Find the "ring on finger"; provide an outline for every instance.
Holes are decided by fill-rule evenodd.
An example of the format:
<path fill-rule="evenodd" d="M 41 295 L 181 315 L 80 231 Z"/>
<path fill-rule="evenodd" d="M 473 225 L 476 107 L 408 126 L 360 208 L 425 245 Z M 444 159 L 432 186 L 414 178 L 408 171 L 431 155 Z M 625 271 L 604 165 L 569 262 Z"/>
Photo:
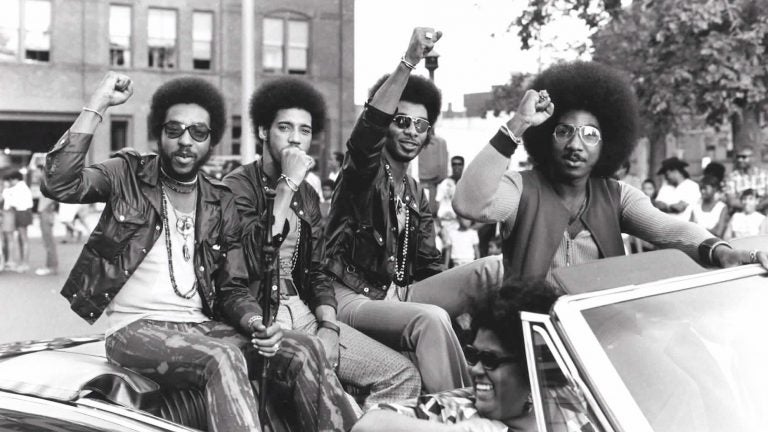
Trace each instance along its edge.
<path fill-rule="evenodd" d="M 757 250 L 753 250 L 749 252 L 750 262 L 751 264 L 758 263 L 758 252 Z"/>
<path fill-rule="evenodd" d="M 426 32 L 425 35 L 424 35 L 427 40 L 431 40 L 433 37 L 433 33 L 431 32 Z"/>

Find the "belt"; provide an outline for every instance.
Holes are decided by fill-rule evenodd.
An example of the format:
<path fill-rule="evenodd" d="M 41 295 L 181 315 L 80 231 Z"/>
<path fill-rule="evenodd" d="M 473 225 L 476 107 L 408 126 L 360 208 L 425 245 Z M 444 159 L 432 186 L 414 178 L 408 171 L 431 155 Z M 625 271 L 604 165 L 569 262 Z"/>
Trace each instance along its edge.
<path fill-rule="evenodd" d="M 291 279 L 286 279 L 280 278 L 280 291 L 281 295 L 290 296 L 294 296 L 298 295 L 296 287 L 294 283 Z"/>

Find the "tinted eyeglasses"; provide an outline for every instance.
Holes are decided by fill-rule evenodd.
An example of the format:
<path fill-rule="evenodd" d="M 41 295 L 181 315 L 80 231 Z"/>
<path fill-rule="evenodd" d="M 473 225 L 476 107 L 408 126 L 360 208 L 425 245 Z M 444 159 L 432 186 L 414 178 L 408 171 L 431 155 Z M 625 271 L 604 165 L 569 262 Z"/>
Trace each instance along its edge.
<path fill-rule="evenodd" d="M 601 134 L 599 129 L 593 126 L 587 125 L 577 126 L 570 124 L 559 124 L 555 126 L 553 134 L 557 142 L 562 143 L 570 141 L 578 131 L 580 139 L 588 146 L 595 146 L 601 141 Z"/>
<path fill-rule="evenodd" d="M 404 130 L 409 128 L 413 122 L 415 128 L 418 133 L 423 133 L 427 132 L 430 127 L 429 121 L 420 118 L 416 118 L 409 116 L 400 114 L 394 116 L 393 121 L 397 127 Z"/>
<path fill-rule="evenodd" d="M 167 137 L 173 139 L 181 137 L 185 131 L 189 131 L 190 137 L 197 142 L 203 142 L 210 136 L 211 130 L 208 126 L 203 123 L 196 123 L 188 125 L 175 121 L 169 121 L 161 125 Z"/>
<path fill-rule="evenodd" d="M 496 353 L 488 351 L 481 351 L 471 345 L 466 345 L 464 351 L 465 357 L 468 364 L 473 366 L 482 361 L 483 368 L 487 371 L 491 371 L 494 370 L 504 363 L 514 363 L 520 361 L 520 356 L 501 356 Z"/>
<path fill-rule="evenodd" d="M 752 156 L 749 154 L 739 154 L 735 157 L 738 159 L 748 159 Z"/>

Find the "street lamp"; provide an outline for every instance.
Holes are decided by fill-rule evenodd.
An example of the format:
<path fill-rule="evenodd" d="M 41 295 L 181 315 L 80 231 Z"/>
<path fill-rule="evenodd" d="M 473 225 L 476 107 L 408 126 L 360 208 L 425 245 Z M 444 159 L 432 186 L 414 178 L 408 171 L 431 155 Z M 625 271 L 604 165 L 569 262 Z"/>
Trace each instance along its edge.
<path fill-rule="evenodd" d="M 433 50 L 426 54 L 425 59 L 425 66 L 429 73 L 430 80 L 434 81 L 434 72 L 438 67 L 438 62 L 439 54 Z"/>

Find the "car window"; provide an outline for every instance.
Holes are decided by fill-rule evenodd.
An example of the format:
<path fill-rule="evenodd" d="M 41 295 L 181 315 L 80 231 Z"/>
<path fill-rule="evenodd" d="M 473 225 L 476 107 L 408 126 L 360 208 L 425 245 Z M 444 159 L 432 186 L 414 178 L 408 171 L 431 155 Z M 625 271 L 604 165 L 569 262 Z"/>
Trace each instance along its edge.
<path fill-rule="evenodd" d="M 621 302 L 585 310 L 583 315 L 609 359 L 654 431 L 743 431 L 764 430 L 768 420 L 768 399 L 765 389 L 768 384 L 768 345 L 764 341 L 764 329 L 768 328 L 768 317 L 764 310 L 768 302 L 768 279 L 763 274 Z"/>
<path fill-rule="evenodd" d="M 542 327 L 533 326 L 531 335 L 536 368 L 536 380 L 534 385 L 537 391 L 532 392 L 539 398 L 538 402 L 542 408 L 546 426 L 548 432 L 587 432 L 601 430 L 594 425 L 598 424 L 590 412 L 585 398 L 579 389 L 572 380 L 568 379 L 563 371 L 565 367 L 561 358 L 554 353 L 551 347 L 552 343 L 546 331 Z"/>

